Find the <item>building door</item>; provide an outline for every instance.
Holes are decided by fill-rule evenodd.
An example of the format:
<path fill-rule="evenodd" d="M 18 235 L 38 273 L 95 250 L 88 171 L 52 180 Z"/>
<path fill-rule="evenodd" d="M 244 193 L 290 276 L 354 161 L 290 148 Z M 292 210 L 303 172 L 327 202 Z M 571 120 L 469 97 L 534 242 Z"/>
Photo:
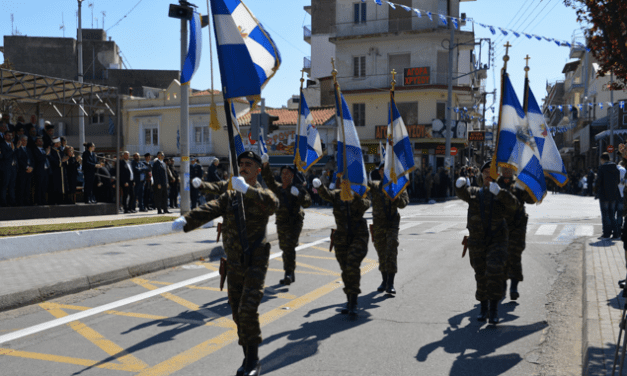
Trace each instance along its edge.
<path fill-rule="evenodd" d="M 437 65 L 436 84 L 448 84 L 448 51 L 437 51 Z"/>
<path fill-rule="evenodd" d="M 191 153 L 198 154 L 207 154 L 212 152 L 211 143 L 211 133 L 208 122 L 203 121 L 193 121 L 192 124 L 193 129 Z"/>
<path fill-rule="evenodd" d="M 150 153 L 154 156 L 160 150 L 159 135 L 159 125 L 158 121 L 154 120 L 146 120 L 141 122 L 140 131 L 140 144 L 141 148 L 140 150 L 140 154 Z"/>
<path fill-rule="evenodd" d="M 410 54 L 408 53 L 406 54 L 402 54 L 388 55 L 388 72 L 395 70 L 397 74 L 396 77 L 396 82 L 398 86 L 403 86 L 404 82 L 404 68 L 410 68 Z M 388 82 L 391 82 L 391 74 Z"/>
<path fill-rule="evenodd" d="M 389 20 L 388 18 L 389 27 L 388 32 L 396 32 L 410 30 L 412 29 L 412 12 L 408 12 L 401 7 L 396 5 L 396 9 L 389 8 Z M 395 3 L 399 5 L 403 5 L 412 8 L 412 0 L 396 0 Z"/>

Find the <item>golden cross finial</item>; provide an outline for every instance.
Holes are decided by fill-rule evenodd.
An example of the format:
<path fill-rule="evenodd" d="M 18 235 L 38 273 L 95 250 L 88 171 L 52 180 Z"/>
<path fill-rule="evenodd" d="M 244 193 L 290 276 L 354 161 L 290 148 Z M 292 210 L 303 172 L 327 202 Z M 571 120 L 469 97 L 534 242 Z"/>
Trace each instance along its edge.
<path fill-rule="evenodd" d="M 503 58 L 504 64 L 503 71 L 506 72 L 507 67 L 507 63 L 509 59 L 508 53 L 509 47 L 513 47 L 509 44 L 509 40 L 504 46 L 506 49 L 505 55 Z"/>
<path fill-rule="evenodd" d="M 530 59 L 529 55 L 527 54 L 525 58 L 523 59 L 526 60 L 526 64 L 528 67 L 528 62 Z"/>
<path fill-rule="evenodd" d="M 508 51 L 509 47 L 511 47 L 513 46 L 509 44 L 509 41 L 507 41 L 506 45 L 503 46 L 506 47 L 506 55 L 505 53 L 506 57 L 508 55 Z"/>
<path fill-rule="evenodd" d="M 391 72 L 392 76 L 391 89 L 394 90 L 395 88 L 396 81 L 395 78 L 397 72 L 396 72 L 394 68 Z"/>

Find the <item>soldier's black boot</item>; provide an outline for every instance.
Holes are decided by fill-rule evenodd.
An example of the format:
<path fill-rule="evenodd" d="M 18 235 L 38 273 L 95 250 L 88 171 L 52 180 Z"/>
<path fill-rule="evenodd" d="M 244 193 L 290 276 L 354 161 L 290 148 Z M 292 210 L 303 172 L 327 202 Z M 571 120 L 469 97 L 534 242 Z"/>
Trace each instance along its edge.
<path fill-rule="evenodd" d="M 382 278 L 382 282 L 380 286 L 377 289 L 378 292 L 382 292 L 386 290 L 388 274 L 384 272 L 381 272 Z"/>
<path fill-rule="evenodd" d="M 349 297 L 348 308 L 349 312 L 348 312 L 350 320 L 351 319 L 356 319 L 358 315 L 357 308 L 357 301 L 358 295 L 356 294 L 350 294 Z"/>
<path fill-rule="evenodd" d="M 246 351 L 247 347 L 246 346 L 242 346 L 242 347 L 244 354 L 244 359 L 240 368 L 238 368 L 236 375 L 237 376 L 243 376 L 245 371 L 246 361 Z"/>
<path fill-rule="evenodd" d="M 517 300 L 519 297 L 520 296 L 517 288 L 519 281 L 515 279 L 511 279 L 510 292 L 510 296 L 511 300 Z"/>
<path fill-rule="evenodd" d="M 347 314 L 349 313 L 350 299 L 350 295 L 347 294 L 347 303 L 345 307 L 339 312 L 342 314 Z"/>
<path fill-rule="evenodd" d="M 394 287 L 394 281 L 395 273 L 389 273 L 388 276 L 386 293 L 391 294 L 396 294 L 396 291 Z"/>
<path fill-rule="evenodd" d="M 487 319 L 488 318 L 489 304 L 488 300 L 486 300 L 479 302 L 481 303 L 480 312 L 478 316 L 477 315 L 477 320 L 481 322 L 485 322 Z"/>
<path fill-rule="evenodd" d="M 489 323 L 492 324 L 497 324 L 499 321 L 498 312 L 498 308 L 499 300 L 490 300 L 489 317 Z"/>
<path fill-rule="evenodd" d="M 293 281 L 291 277 L 291 276 L 293 273 L 294 272 L 285 271 L 284 277 L 285 278 L 280 280 L 280 283 L 283 285 L 289 286 Z"/>
<path fill-rule="evenodd" d="M 246 354 L 247 352 L 245 368 L 243 375 L 246 376 L 257 376 L 261 374 L 260 370 L 261 366 L 258 356 L 258 345 L 251 345 L 247 347 Z"/>

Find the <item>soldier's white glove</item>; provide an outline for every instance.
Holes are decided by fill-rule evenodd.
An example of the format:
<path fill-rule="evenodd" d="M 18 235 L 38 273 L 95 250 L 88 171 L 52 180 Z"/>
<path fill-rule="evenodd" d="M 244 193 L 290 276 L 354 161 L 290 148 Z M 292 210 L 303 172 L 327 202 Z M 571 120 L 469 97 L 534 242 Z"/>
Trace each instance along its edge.
<path fill-rule="evenodd" d="M 192 180 L 192 186 L 195 188 L 199 188 L 202 184 L 202 180 L 199 178 L 197 177 Z"/>
<path fill-rule="evenodd" d="M 330 183 L 329 188 L 330 190 L 334 190 L 335 188 L 335 183 Z"/>
<path fill-rule="evenodd" d="M 314 188 L 318 188 L 320 187 L 322 183 L 321 183 L 320 179 L 316 178 L 312 181 L 312 186 L 313 184 Z"/>
<path fill-rule="evenodd" d="M 231 179 L 231 181 L 233 189 L 245 195 L 249 187 L 244 178 L 240 176 L 236 177 L 234 175 Z"/>
<path fill-rule="evenodd" d="M 467 182 L 466 183 L 466 178 L 462 177 L 459 177 L 456 182 L 456 186 L 457 188 L 461 188 L 465 186 Z"/>
<path fill-rule="evenodd" d="M 490 191 L 493 195 L 497 195 L 500 191 L 501 189 L 498 184 L 494 182 L 490 182 L 489 189 Z"/>
<path fill-rule="evenodd" d="M 261 156 L 261 160 L 262 164 L 269 162 L 269 157 L 267 153 L 265 153 Z"/>
<path fill-rule="evenodd" d="M 187 223 L 185 217 L 182 216 L 178 218 L 172 223 L 172 230 L 175 231 L 182 231 L 184 227 Z"/>
<path fill-rule="evenodd" d="M 294 186 L 292 186 L 290 191 L 292 195 L 296 196 L 298 197 L 300 193 L 300 191 Z"/>

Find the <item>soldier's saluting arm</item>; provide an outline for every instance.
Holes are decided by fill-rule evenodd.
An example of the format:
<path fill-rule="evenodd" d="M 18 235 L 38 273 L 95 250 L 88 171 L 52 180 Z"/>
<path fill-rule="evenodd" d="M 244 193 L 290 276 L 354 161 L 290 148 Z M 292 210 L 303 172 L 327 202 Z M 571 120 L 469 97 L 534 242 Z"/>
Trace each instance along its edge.
<path fill-rule="evenodd" d="M 269 163 L 263 163 L 261 173 L 263 179 L 267 186 L 275 195 L 279 195 L 280 193 L 280 188 L 277 183 L 272 174 L 272 172 L 269 166 Z"/>
<path fill-rule="evenodd" d="M 197 188 L 204 193 L 216 195 L 221 195 L 227 191 L 228 187 L 228 180 L 221 180 L 223 181 L 211 182 L 201 181 L 201 185 Z"/>

